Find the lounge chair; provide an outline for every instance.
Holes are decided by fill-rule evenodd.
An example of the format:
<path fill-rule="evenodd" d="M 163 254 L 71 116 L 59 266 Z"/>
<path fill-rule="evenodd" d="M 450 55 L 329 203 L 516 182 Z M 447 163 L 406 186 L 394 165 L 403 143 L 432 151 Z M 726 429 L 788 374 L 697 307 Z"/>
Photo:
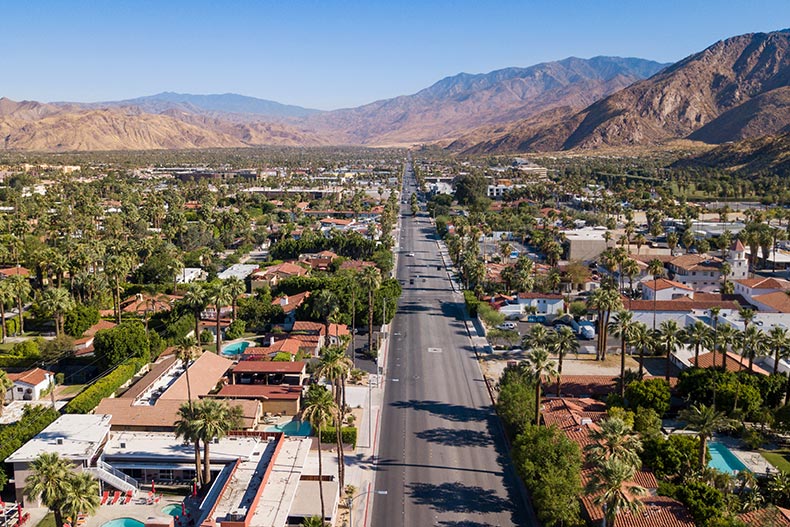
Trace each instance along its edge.
<path fill-rule="evenodd" d="M 112 501 L 111 504 L 114 505 L 118 502 L 121 496 L 121 492 L 119 491 L 115 491 L 113 495 Z"/>
<path fill-rule="evenodd" d="M 107 503 L 109 496 L 109 491 L 105 491 L 102 493 L 101 504 L 101 505 L 105 505 Z"/>
<path fill-rule="evenodd" d="M 129 490 L 126 494 L 125 499 L 123 503 L 125 505 L 130 503 L 133 497 L 133 491 Z"/>

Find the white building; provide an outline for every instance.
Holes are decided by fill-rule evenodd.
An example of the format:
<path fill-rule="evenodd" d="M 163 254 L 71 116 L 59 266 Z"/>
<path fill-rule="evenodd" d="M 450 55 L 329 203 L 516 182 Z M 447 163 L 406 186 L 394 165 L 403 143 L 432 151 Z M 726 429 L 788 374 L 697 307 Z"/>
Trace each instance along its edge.
<path fill-rule="evenodd" d="M 690 287 L 681 283 L 663 278 L 655 280 L 645 280 L 642 284 L 642 298 L 645 300 L 672 300 L 687 296 L 693 297 L 694 290 Z"/>
<path fill-rule="evenodd" d="M 7 375 L 13 383 L 12 387 L 6 392 L 5 401 L 34 401 L 40 399 L 42 393 L 54 384 L 54 375 L 52 372 L 38 368 L 18 373 L 11 373 Z"/>

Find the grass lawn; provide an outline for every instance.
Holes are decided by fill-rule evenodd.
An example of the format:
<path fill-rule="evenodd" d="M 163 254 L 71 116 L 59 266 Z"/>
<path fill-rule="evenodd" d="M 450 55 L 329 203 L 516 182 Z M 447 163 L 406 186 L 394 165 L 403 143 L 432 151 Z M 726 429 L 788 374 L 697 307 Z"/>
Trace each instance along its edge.
<path fill-rule="evenodd" d="M 56 525 L 54 515 L 52 512 L 48 512 L 45 517 L 41 520 L 37 527 L 56 527 Z"/>
<path fill-rule="evenodd" d="M 770 463 L 776 468 L 781 471 L 790 472 L 790 450 L 760 450 L 760 454 Z"/>
<path fill-rule="evenodd" d="M 83 389 L 85 385 L 81 384 L 77 384 L 75 385 L 71 385 L 63 386 L 60 391 L 60 395 L 65 396 L 72 396 L 77 394 Z"/>

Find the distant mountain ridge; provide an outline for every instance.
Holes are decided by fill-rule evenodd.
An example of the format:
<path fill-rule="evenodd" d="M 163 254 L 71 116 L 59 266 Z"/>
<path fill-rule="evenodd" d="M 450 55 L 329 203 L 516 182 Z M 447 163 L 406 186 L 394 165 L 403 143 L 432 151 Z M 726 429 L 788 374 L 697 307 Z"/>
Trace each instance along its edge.
<path fill-rule="evenodd" d="M 520 151 L 589 148 L 605 146 L 649 145 L 680 138 L 716 143 L 779 133 L 787 129 L 790 121 L 790 29 L 767 33 L 756 33 L 737 36 L 719 42 L 670 66 L 647 79 L 640 81 L 596 102 L 579 112 L 553 121 L 512 123 L 507 129 L 477 131 L 454 143 L 453 148 L 473 152 L 498 152 L 515 147 Z"/>

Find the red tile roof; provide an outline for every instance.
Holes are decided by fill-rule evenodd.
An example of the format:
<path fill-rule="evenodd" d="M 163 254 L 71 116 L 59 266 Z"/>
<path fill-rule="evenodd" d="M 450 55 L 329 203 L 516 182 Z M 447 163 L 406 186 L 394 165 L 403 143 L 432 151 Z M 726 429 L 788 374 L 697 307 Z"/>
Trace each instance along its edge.
<path fill-rule="evenodd" d="M 13 267 L 0 269 L 0 275 L 3 275 L 7 277 L 19 275 L 24 276 L 29 276 L 30 272 L 27 268 L 19 266 Z"/>
<path fill-rule="evenodd" d="M 690 287 L 681 283 L 663 278 L 659 278 L 658 280 L 647 280 L 642 282 L 642 286 L 652 290 L 660 291 L 671 288 L 675 288 L 682 289 L 688 291 L 693 291 L 693 288 Z"/>
<path fill-rule="evenodd" d="M 727 370 L 734 372 L 748 370 L 748 359 L 740 355 L 731 352 L 727 352 Z M 709 368 L 714 366 L 713 361 L 713 352 L 701 353 L 698 358 L 698 367 L 703 368 Z M 753 372 L 763 375 L 770 375 L 767 371 L 756 364 L 753 364 Z M 716 353 L 716 366 L 720 366 L 722 362 L 722 358 L 721 351 Z M 692 365 L 694 364 L 693 355 L 690 360 Z"/>
<path fill-rule="evenodd" d="M 111 321 L 105 320 L 101 320 L 86 330 L 83 334 L 84 337 L 90 337 L 95 335 L 99 331 L 103 330 L 110 329 L 116 326 L 117 324 Z"/>
<path fill-rule="evenodd" d="M 41 384 L 47 380 L 47 375 L 54 375 L 52 372 L 38 368 L 33 369 L 18 373 L 11 373 L 7 375 L 9 379 L 14 382 L 19 382 L 34 386 Z"/>
<path fill-rule="evenodd" d="M 737 517 L 750 527 L 790 527 L 790 510 L 780 507 L 771 506 L 741 514 Z"/>
<path fill-rule="evenodd" d="M 641 510 L 634 514 L 627 512 L 621 512 L 617 517 L 612 527 L 695 527 L 693 519 L 686 508 L 679 502 L 671 498 L 662 496 L 649 496 L 641 499 L 644 506 Z M 600 525 L 604 517 L 601 508 L 593 503 L 594 496 L 582 494 L 582 502 L 592 525 Z"/>
<path fill-rule="evenodd" d="M 280 305 L 285 313 L 288 313 L 298 308 L 310 294 L 309 290 L 304 292 L 291 295 L 283 295 L 272 300 L 272 305 Z"/>
<path fill-rule="evenodd" d="M 277 361 L 243 360 L 236 364 L 232 369 L 233 373 L 259 373 L 282 374 L 297 374 L 302 373 L 305 369 L 306 363 L 302 361 L 289 362 Z"/>
<path fill-rule="evenodd" d="M 707 310 L 713 307 L 719 307 L 723 309 L 738 310 L 739 306 L 735 301 L 727 300 L 710 301 L 706 300 L 697 300 L 686 297 L 683 297 L 672 300 L 659 300 L 654 302 L 653 300 L 630 300 L 623 298 L 624 305 L 627 305 L 631 311 L 651 311 L 655 308 L 658 311 L 685 312 L 689 312 L 695 309 Z"/>
<path fill-rule="evenodd" d="M 291 338 L 286 338 L 275 342 L 269 346 L 265 347 L 249 347 L 244 350 L 243 357 L 248 356 L 272 355 L 281 352 L 288 353 L 294 355 L 298 353 L 302 345 L 301 341 Z"/>
<path fill-rule="evenodd" d="M 735 280 L 735 282 L 748 288 L 753 289 L 767 289 L 786 290 L 790 289 L 790 282 L 786 280 L 769 277 L 770 278 L 756 278 Z"/>
<path fill-rule="evenodd" d="M 752 297 L 753 301 L 765 305 L 779 313 L 790 313 L 790 295 L 784 291 L 775 292 Z"/>

